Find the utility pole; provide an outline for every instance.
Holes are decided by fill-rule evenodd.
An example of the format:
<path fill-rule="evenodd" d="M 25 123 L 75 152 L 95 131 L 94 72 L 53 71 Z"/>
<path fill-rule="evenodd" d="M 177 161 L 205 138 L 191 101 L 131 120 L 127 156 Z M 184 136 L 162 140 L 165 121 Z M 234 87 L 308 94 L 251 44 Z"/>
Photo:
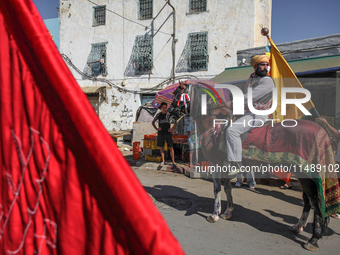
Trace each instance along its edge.
<path fill-rule="evenodd" d="M 170 0 L 167 1 L 167 2 L 169 6 L 173 9 L 173 32 L 172 37 L 173 35 L 172 48 L 172 68 L 171 77 L 174 84 L 175 82 L 175 49 L 175 45 L 177 40 L 176 39 L 176 19 L 175 8 L 170 4 Z"/>

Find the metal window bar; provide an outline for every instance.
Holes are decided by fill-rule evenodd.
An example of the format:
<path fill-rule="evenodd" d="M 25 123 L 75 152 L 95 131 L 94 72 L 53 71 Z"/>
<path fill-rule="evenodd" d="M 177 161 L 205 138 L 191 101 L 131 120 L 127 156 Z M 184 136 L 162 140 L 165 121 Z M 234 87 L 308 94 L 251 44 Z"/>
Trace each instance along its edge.
<path fill-rule="evenodd" d="M 139 0 L 139 19 L 142 20 L 148 19 L 152 19 L 153 13 L 153 0 Z"/>
<path fill-rule="evenodd" d="M 96 26 L 105 25 L 106 19 L 106 6 L 95 6 L 97 7 L 92 7 L 94 8 L 93 21 L 93 26 Z"/>
<path fill-rule="evenodd" d="M 190 11 L 188 12 L 193 13 L 197 13 L 206 11 L 207 1 L 208 0 L 190 0 L 189 6 L 190 4 Z"/>
<path fill-rule="evenodd" d="M 207 31 L 202 33 L 190 33 L 189 36 L 190 45 L 189 48 L 189 57 L 188 64 L 189 64 L 188 68 L 190 72 L 201 71 L 206 71 L 208 68 L 207 60 L 208 58 L 207 50 L 208 46 L 208 35 Z"/>
<path fill-rule="evenodd" d="M 147 36 L 141 35 L 143 36 L 137 36 L 136 39 L 135 43 L 136 47 L 135 58 L 135 73 L 138 75 L 147 74 L 151 72 L 153 61 L 153 41 L 151 37 L 152 36 Z"/>
<path fill-rule="evenodd" d="M 106 53 L 106 46 L 107 42 L 103 42 L 105 43 L 97 43 L 90 45 L 92 46 L 90 54 L 88 57 L 87 62 L 88 64 L 91 68 L 92 76 L 105 75 L 107 75 L 107 69 L 106 62 L 107 64 Z"/>

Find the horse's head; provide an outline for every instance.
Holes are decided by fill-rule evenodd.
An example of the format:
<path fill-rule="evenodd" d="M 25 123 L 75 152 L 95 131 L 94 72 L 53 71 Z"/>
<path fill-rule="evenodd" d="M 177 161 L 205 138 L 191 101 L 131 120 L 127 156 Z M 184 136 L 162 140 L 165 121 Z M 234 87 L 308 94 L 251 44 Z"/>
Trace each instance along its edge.
<path fill-rule="evenodd" d="M 202 133 L 211 128 L 213 128 L 214 124 L 214 120 L 219 119 L 225 119 L 225 120 L 229 119 L 232 114 L 232 110 L 226 106 L 225 100 L 229 101 L 229 96 L 228 91 L 224 91 L 220 94 L 226 93 L 227 96 L 220 97 L 212 87 L 202 84 L 194 84 L 191 89 L 190 99 L 191 97 L 190 116 L 197 122 L 198 130 L 201 134 Z M 202 104 L 202 95 L 206 95 L 207 101 L 206 99 L 206 104 Z M 206 109 L 205 114 L 202 114 L 202 108 Z"/>
<path fill-rule="evenodd" d="M 226 155 L 218 149 L 218 145 L 215 141 L 214 132 L 217 121 L 215 120 L 219 120 L 226 123 L 227 122 L 222 120 L 229 120 L 232 115 L 232 110 L 228 108 L 224 99 L 229 99 L 228 94 L 222 98 L 217 95 L 216 90 L 209 90 L 209 86 L 201 88 L 199 85 L 194 85 L 191 89 L 190 99 L 191 97 L 190 115 L 196 122 L 199 136 L 202 143 L 202 150 L 206 157 L 211 161 L 217 160 L 222 162 Z M 202 95 L 206 95 L 207 100 L 206 104 L 202 104 Z M 206 113 L 202 115 L 202 108 L 204 109 L 206 106 Z"/>

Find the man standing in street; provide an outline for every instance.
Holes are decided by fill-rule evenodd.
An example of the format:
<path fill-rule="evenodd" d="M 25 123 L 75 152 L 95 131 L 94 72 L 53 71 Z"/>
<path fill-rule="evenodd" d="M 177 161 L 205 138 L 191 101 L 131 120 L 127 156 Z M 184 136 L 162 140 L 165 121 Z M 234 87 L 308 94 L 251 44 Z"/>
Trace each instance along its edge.
<path fill-rule="evenodd" d="M 161 112 L 157 114 L 152 122 L 153 127 L 158 131 L 157 144 L 160 148 L 162 160 L 161 164 L 159 166 L 159 170 L 165 163 L 164 149 L 165 141 L 166 141 L 168 146 L 170 150 L 170 153 L 173 166 L 174 166 L 178 165 L 175 163 L 174 156 L 174 152 L 173 145 L 172 134 L 177 124 L 176 122 L 172 128 L 170 128 L 170 123 L 168 119 L 167 121 L 167 104 L 163 101 L 160 106 Z M 157 120 L 159 121 L 158 125 L 158 129 L 155 124 Z"/>

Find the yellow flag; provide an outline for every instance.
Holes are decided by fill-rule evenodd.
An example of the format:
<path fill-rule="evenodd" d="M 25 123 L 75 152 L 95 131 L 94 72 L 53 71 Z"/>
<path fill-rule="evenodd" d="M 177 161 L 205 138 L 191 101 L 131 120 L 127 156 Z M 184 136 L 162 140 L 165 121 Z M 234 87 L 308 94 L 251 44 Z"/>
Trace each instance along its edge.
<path fill-rule="evenodd" d="M 273 114 L 273 119 L 279 119 L 275 122 L 280 122 L 285 119 L 301 119 L 304 115 L 295 105 L 291 104 L 287 104 L 286 109 L 286 115 L 281 115 L 281 87 L 292 87 L 303 88 L 301 84 L 295 74 L 286 61 L 270 37 L 269 41 L 271 45 L 270 56 L 270 75 L 273 79 L 278 92 L 277 97 L 278 101 L 276 110 Z M 287 98 L 292 99 L 304 98 L 306 95 L 299 93 L 287 93 Z M 309 111 L 314 107 L 314 103 L 310 100 L 302 105 Z"/>

